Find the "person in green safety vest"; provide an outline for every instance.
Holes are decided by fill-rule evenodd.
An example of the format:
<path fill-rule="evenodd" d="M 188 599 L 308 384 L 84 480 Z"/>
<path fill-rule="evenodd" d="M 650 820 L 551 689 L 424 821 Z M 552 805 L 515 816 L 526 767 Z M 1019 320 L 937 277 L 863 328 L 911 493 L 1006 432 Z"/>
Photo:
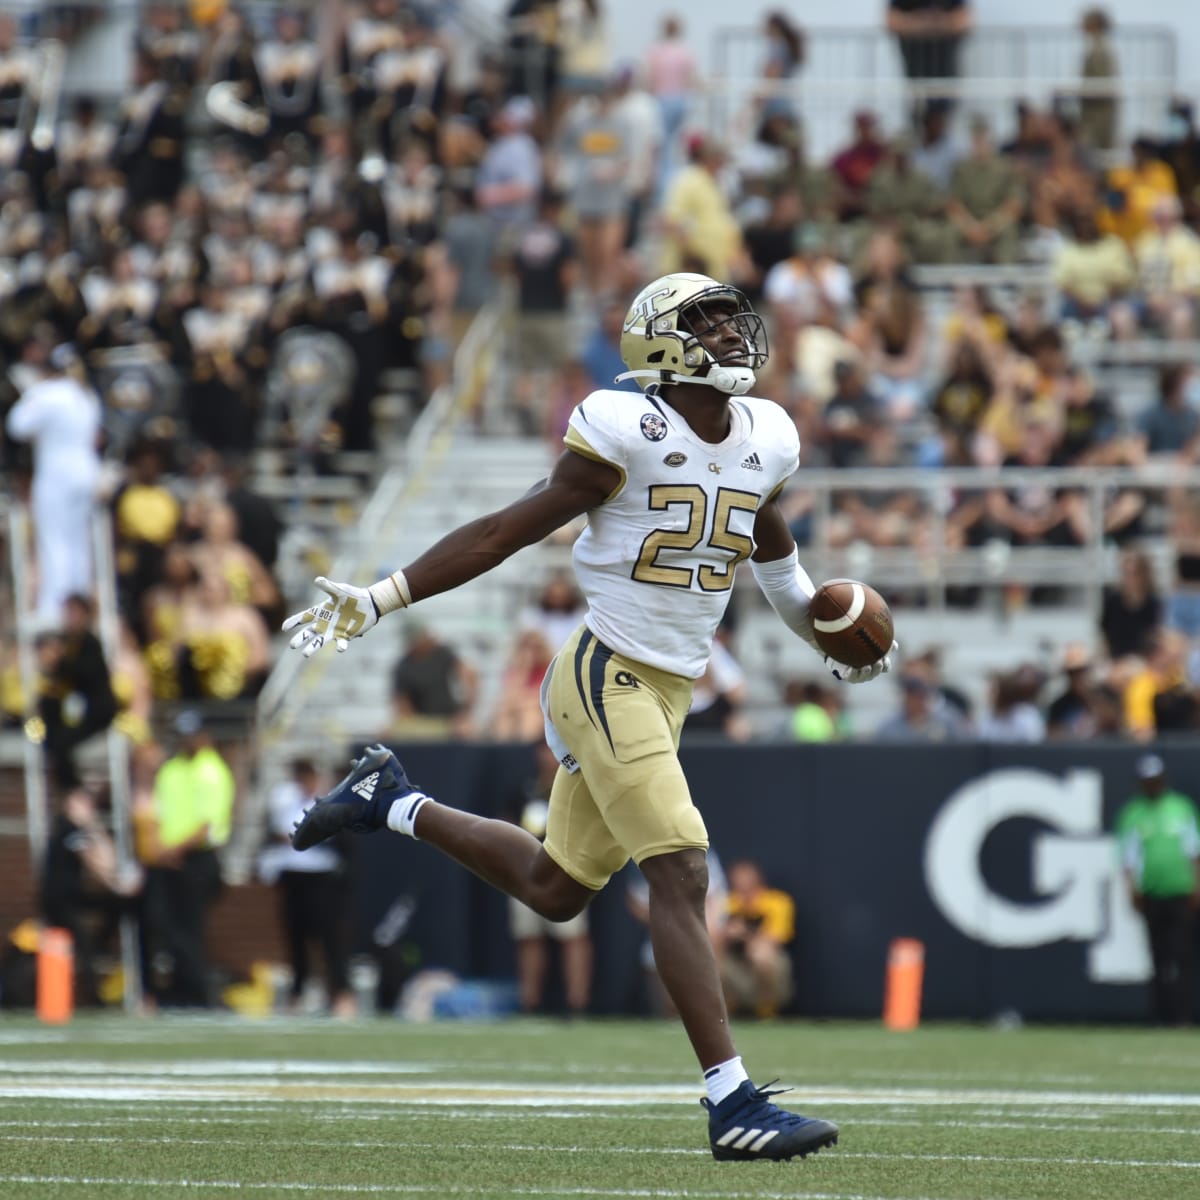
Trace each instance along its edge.
<path fill-rule="evenodd" d="M 209 1007 L 212 1001 L 205 932 L 208 913 L 222 885 L 217 850 L 229 840 L 236 787 L 232 771 L 215 747 L 199 713 L 187 709 L 176 718 L 174 729 L 180 740 L 179 750 L 160 767 L 154 781 L 157 837 L 163 852 L 147 879 L 147 912 L 161 943 L 173 960 L 172 985 L 160 999 L 164 1004 L 186 1007 Z"/>
<path fill-rule="evenodd" d="M 1155 754 L 1144 754 L 1135 763 L 1140 790 L 1118 813 L 1116 828 L 1124 871 L 1133 905 L 1145 920 L 1152 954 L 1154 1013 L 1159 1022 L 1169 1025 L 1184 1025 L 1190 1016 L 1190 983 L 1196 910 L 1200 903 L 1200 822 L 1193 800 L 1169 787 L 1162 758 Z"/>

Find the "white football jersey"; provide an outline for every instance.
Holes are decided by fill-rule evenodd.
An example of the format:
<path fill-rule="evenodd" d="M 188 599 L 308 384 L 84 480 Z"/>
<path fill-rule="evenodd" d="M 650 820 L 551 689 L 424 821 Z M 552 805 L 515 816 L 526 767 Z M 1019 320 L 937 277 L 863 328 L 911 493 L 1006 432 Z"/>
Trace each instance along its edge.
<path fill-rule="evenodd" d="M 701 675 L 709 658 L 713 636 L 729 601 L 735 568 L 754 551 L 753 528 L 756 512 L 798 467 L 799 439 L 793 420 L 774 402 L 750 396 L 729 399 L 733 428 L 721 444 L 704 443 L 663 398 L 612 390 L 592 392 L 572 413 L 564 442 L 572 451 L 612 466 L 621 474 L 621 484 L 605 502 L 588 514 L 588 525 L 573 547 L 575 573 L 588 602 L 587 625 L 600 641 L 631 659 L 692 679 Z"/>

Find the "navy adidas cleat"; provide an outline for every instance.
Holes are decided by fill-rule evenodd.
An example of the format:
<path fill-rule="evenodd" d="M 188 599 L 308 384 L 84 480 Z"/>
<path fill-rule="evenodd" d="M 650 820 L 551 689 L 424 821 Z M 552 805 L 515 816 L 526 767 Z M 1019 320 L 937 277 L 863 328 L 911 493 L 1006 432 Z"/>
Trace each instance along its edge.
<path fill-rule="evenodd" d="M 304 850 L 320 843 L 345 830 L 358 833 L 367 833 L 386 828 L 389 810 L 394 801 L 417 791 L 409 781 L 399 760 L 383 745 L 368 747 L 362 758 L 353 761 L 350 773 L 326 795 L 317 799 L 294 827 L 291 837 L 293 848 Z"/>
<path fill-rule="evenodd" d="M 748 1079 L 731 1095 L 715 1106 L 705 1098 L 700 1102 L 709 1112 L 709 1134 L 712 1153 L 715 1160 L 784 1160 L 805 1156 L 837 1143 L 839 1132 L 838 1125 L 824 1120 L 805 1117 L 779 1108 L 768 1098 L 789 1089 L 756 1088 Z"/>

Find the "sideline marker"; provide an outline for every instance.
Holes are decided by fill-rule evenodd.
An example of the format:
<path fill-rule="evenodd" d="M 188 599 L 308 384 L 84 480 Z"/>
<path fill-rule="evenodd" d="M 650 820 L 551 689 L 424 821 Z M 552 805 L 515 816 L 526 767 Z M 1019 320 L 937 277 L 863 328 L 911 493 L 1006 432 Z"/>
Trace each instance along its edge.
<path fill-rule="evenodd" d="M 40 935 L 37 964 L 36 1007 L 38 1018 L 46 1023 L 61 1024 L 70 1021 L 73 1010 L 73 941 L 71 933 L 67 929 L 51 927 L 42 929 Z"/>
<path fill-rule="evenodd" d="M 887 963 L 883 1022 L 886 1028 L 899 1031 L 913 1030 L 919 1026 L 924 968 L 925 946 L 920 940 L 909 938 L 896 938 L 890 944 Z"/>

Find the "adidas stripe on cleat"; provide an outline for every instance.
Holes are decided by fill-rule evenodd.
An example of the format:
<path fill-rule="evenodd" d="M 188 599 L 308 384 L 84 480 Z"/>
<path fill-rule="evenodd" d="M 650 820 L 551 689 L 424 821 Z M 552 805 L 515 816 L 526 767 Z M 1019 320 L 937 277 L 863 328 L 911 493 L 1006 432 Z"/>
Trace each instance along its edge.
<path fill-rule="evenodd" d="M 815 1118 L 809 1118 L 781 1109 L 768 1099 L 781 1092 L 756 1087 L 748 1079 L 732 1094 L 716 1106 L 704 1098 L 700 1103 L 709 1111 L 709 1137 L 713 1158 L 719 1160 L 767 1160 L 778 1161 L 805 1156 L 837 1143 L 839 1132 L 837 1124 Z"/>
<path fill-rule="evenodd" d="M 345 830 L 362 834 L 386 828 L 389 811 L 395 800 L 406 797 L 423 798 L 422 794 L 410 783 L 401 764 L 391 752 L 380 744 L 368 748 L 363 757 L 353 762 L 350 773 L 326 795 L 316 800 L 296 825 L 291 836 L 293 847 L 303 851 Z"/>

